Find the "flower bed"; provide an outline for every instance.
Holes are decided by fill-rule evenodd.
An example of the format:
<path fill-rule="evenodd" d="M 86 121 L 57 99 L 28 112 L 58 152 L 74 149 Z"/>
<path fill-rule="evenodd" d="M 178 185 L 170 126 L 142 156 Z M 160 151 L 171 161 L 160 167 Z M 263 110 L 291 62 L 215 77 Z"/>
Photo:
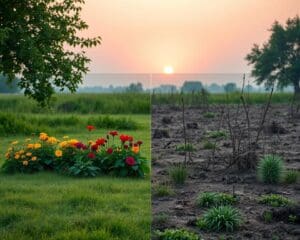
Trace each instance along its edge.
<path fill-rule="evenodd" d="M 132 136 L 120 134 L 116 131 L 110 131 L 105 138 L 99 138 L 94 141 L 90 141 L 86 144 L 76 139 L 70 139 L 66 137 L 61 141 L 45 133 L 40 133 L 38 141 L 32 141 L 32 139 L 26 139 L 25 143 L 21 144 L 17 141 L 12 143 L 6 154 L 6 160 L 2 167 L 3 171 L 7 173 L 14 173 L 18 172 L 25 173 L 32 173 L 45 170 L 53 171 L 72 176 L 94 177 L 100 175 L 111 175 L 123 177 L 144 177 L 149 171 L 149 165 L 147 160 L 141 156 L 141 149 L 142 141 L 134 141 Z M 92 131 L 96 128 L 92 126 L 87 126 L 88 131 Z"/>

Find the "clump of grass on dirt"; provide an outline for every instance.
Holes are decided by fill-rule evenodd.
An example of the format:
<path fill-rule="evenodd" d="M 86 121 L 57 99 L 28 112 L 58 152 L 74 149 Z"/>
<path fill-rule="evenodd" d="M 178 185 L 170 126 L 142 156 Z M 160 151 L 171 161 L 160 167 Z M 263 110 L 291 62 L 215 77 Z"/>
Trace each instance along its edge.
<path fill-rule="evenodd" d="M 152 224 L 155 225 L 153 224 L 157 225 L 161 225 L 167 223 L 168 219 L 169 221 L 169 216 L 165 213 L 161 212 L 163 213 L 158 213 L 157 215 L 153 216 L 153 219 Z"/>
<path fill-rule="evenodd" d="M 206 140 L 206 141 L 203 142 L 203 148 L 207 150 L 211 150 L 216 148 L 216 143 L 212 143 L 212 142 Z"/>
<path fill-rule="evenodd" d="M 293 201 L 283 196 L 276 194 L 270 194 L 268 195 L 264 195 L 260 197 L 259 202 L 260 203 L 268 205 L 274 207 L 282 207 L 289 206 L 293 205 Z"/>
<path fill-rule="evenodd" d="M 176 151 L 181 152 L 192 152 L 196 151 L 196 150 L 193 144 L 189 143 L 185 144 L 187 145 L 181 144 L 177 146 L 176 147 Z"/>
<path fill-rule="evenodd" d="M 227 138 L 227 132 L 223 130 L 217 130 L 213 131 L 209 131 L 207 132 L 207 136 L 210 138 Z"/>
<path fill-rule="evenodd" d="M 232 205 L 236 203 L 237 201 L 236 197 L 230 194 L 225 193 L 209 192 L 204 192 L 200 194 L 199 193 L 198 199 L 197 197 L 196 204 L 200 207 L 214 207 L 224 205 Z"/>
<path fill-rule="evenodd" d="M 298 180 L 299 175 L 298 171 L 294 170 L 290 170 L 288 171 L 287 171 L 284 177 L 284 182 L 288 184 L 292 184 L 297 182 Z"/>
<path fill-rule="evenodd" d="M 159 240 L 201 240 L 201 238 L 196 234 L 192 232 L 188 231 L 184 229 L 167 229 L 163 231 L 158 231 L 157 230 L 156 235 Z"/>
<path fill-rule="evenodd" d="M 172 166 L 171 166 L 169 170 L 169 175 L 172 181 L 176 184 L 181 185 L 179 184 L 184 184 L 187 178 L 188 174 L 187 167 L 182 164 L 176 164 Z"/>
<path fill-rule="evenodd" d="M 169 185 L 163 184 L 158 184 L 153 187 L 153 195 L 157 197 L 161 197 L 170 196 L 174 195 L 174 191 L 173 190 Z"/>
<path fill-rule="evenodd" d="M 272 221 L 273 217 L 273 216 L 272 212 L 268 211 L 265 211 L 265 213 L 264 211 L 262 215 L 264 222 L 269 223 Z"/>
<path fill-rule="evenodd" d="M 228 232 L 232 232 L 236 230 L 241 226 L 242 220 L 241 215 L 238 210 L 230 206 L 217 206 L 219 207 L 214 207 L 208 210 L 204 215 L 204 216 L 197 221 L 197 225 L 200 229 L 208 231 L 217 232 L 221 232 L 223 231 Z"/>
<path fill-rule="evenodd" d="M 276 155 L 266 155 L 259 161 L 257 169 L 258 178 L 263 182 L 269 184 L 277 184 L 282 180 L 284 172 L 284 166 L 283 161 L 281 157 Z"/>
<path fill-rule="evenodd" d="M 215 117 L 215 113 L 211 112 L 207 112 L 203 114 L 203 117 L 208 118 L 214 118 Z"/>

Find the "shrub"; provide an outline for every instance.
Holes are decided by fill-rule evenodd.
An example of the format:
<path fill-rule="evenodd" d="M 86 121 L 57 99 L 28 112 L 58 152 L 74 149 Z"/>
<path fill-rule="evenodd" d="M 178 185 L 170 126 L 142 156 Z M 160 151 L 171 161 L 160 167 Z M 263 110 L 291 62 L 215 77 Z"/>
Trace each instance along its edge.
<path fill-rule="evenodd" d="M 284 177 L 284 182 L 288 184 L 292 184 L 297 182 L 298 181 L 298 177 L 299 175 L 298 171 L 294 170 L 289 170 L 291 171 L 287 171 Z"/>
<path fill-rule="evenodd" d="M 215 149 L 216 147 L 216 143 L 213 143 L 209 141 L 204 141 L 203 146 L 204 149 Z"/>
<path fill-rule="evenodd" d="M 153 191 L 153 195 L 158 197 L 171 196 L 175 193 L 174 192 L 170 187 L 170 186 L 162 184 L 154 186 Z"/>
<path fill-rule="evenodd" d="M 176 146 L 176 151 L 183 152 L 194 152 L 196 150 L 193 145 L 193 144 L 188 143 L 185 145 L 183 144 Z"/>
<path fill-rule="evenodd" d="M 276 184 L 280 182 L 283 176 L 284 170 L 283 161 L 281 157 L 280 156 L 272 155 L 266 155 L 259 161 L 257 170 L 258 176 L 258 177 L 262 182 L 270 184 Z"/>
<path fill-rule="evenodd" d="M 148 161 L 140 155 L 141 141 L 134 142 L 133 137 L 126 135 L 120 135 L 120 144 L 115 143 L 114 138 L 119 134 L 115 131 L 110 131 L 106 138 L 100 138 L 95 141 L 90 141 L 87 145 L 75 139 L 65 139 L 60 142 L 54 137 L 49 136 L 45 133 L 41 133 L 39 139 L 33 142 L 30 138 L 24 145 L 14 141 L 6 153 L 6 160 L 1 169 L 7 173 L 13 173 L 18 172 L 31 173 L 44 170 L 54 170 L 61 173 L 73 176 L 94 177 L 100 174 L 107 174 L 124 177 L 128 176 L 135 177 L 144 177 L 149 171 Z M 91 131 L 95 128 L 89 125 L 87 130 Z"/>
<path fill-rule="evenodd" d="M 278 207 L 289 206 L 293 204 L 293 202 L 287 198 L 284 197 L 280 195 L 274 194 L 270 194 L 268 195 L 264 195 L 259 199 L 259 203 L 265 204 L 274 207 Z"/>
<path fill-rule="evenodd" d="M 199 219 L 197 222 L 197 226 L 201 229 L 209 231 L 218 232 L 224 231 L 228 232 L 232 232 L 238 228 L 241 224 L 242 221 L 241 216 L 238 210 L 229 206 L 220 206 L 209 209 L 204 215 L 203 218 Z"/>
<path fill-rule="evenodd" d="M 215 117 L 215 113 L 211 112 L 207 112 L 202 115 L 206 118 L 214 118 Z"/>
<path fill-rule="evenodd" d="M 169 169 L 169 175 L 172 181 L 176 184 L 184 184 L 188 175 L 187 168 L 182 164 L 177 164 L 173 166 Z"/>
<path fill-rule="evenodd" d="M 159 240 L 201 240 L 201 238 L 196 234 L 188 231 L 184 229 L 167 229 L 162 232 L 158 231 L 157 230 L 156 234 Z"/>
<path fill-rule="evenodd" d="M 227 138 L 227 133 L 225 131 L 221 130 L 217 131 L 210 131 L 207 133 L 208 137 L 213 138 Z"/>
<path fill-rule="evenodd" d="M 236 199 L 233 195 L 225 193 L 207 192 L 202 192 L 198 197 L 196 201 L 196 204 L 201 207 L 212 207 L 224 205 L 230 205 L 235 204 L 237 200 Z"/>

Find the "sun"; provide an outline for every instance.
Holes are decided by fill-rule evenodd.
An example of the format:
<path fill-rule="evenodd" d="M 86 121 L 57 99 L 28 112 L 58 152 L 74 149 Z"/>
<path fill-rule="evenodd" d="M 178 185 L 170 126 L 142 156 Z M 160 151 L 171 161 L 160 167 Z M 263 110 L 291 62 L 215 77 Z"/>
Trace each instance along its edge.
<path fill-rule="evenodd" d="M 165 66 L 164 69 L 164 73 L 167 74 L 173 74 L 174 72 L 173 67 L 171 66 Z"/>

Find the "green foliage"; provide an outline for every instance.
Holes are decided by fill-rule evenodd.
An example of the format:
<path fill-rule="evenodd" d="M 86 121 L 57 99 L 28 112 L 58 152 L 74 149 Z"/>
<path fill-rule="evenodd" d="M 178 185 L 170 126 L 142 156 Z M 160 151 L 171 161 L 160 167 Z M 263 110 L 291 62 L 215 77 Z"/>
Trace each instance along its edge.
<path fill-rule="evenodd" d="M 193 145 L 194 144 L 188 143 L 186 145 L 182 144 L 176 146 L 176 151 L 181 152 L 192 152 L 196 151 L 196 150 Z"/>
<path fill-rule="evenodd" d="M 164 224 L 168 221 L 169 217 L 166 213 L 158 213 L 158 214 L 153 216 L 153 220 L 152 224 L 154 224 L 159 225 Z"/>
<path fill-rule="evenodd" d="M 197 224 L 199 228 L 204 230 L 216 232 L 226 231 L 227 232 L 232 232 L 238 228 L 241 224 L 242 220 L 241 221 L 241 216 L 238 210 L 229 206 L 218 206 L 220 207 L 215 207 L 210 209 L 205 213 L 203 217 L 198 220 Z"/>
<path fill-rule="evenodd" d="M 14 79 L 16 75 L 21 74 L 21 80 L 18 84 L 19 88 L 24 89 L 24 94 L 36 100 L 42 105 L 48 104 L 55 87 L 63 91 L 65 87 L 73 93 L 82 81 L 83 76 L 88 70 L 87 64 L 91 61 L 85 55 L 85 51 L 73 52 L 66 47 L 88 48 L 100 44 L 101 37 L 89 38 L 85 38 L 77 36 L 78 32 L 88 29 L 88 25 L 81 19 L 80 14 L 84 0 L 70 0 L 58 1 L 54 0 L 16 1 L 10 1 L 2 0 L 0 12 L 1 18 L 0 45 L 0 72 L 4 74 L 10 82 Z"/>
<path fill-rule="evenodd" d="M 264 222 L 269 223 L 272 221 L 273 217 L 273 216 L 272 212 L 268 211 L 265 211 L 263 214 L 263 218 Z"/>
<path fill-rule="evenodd" d="M 222 130 L 214 130 L 216 131 L 211 131 L 207 132 L 208 137 L 211 138 L 227 138 L 227 132 L 226 132 Z"/>
<path fill-rule="evenodd" d="M 289 215 L 288 217 L 288 221 L 291 223 L 296 223 L 297 219 L 297 216 L 295 215 Z"/>
<path fill-rule="evenodd" d="M 215 113 L 211 112 L 207 112 L 203 114 L 203 117 L 208 118 L 214 118 L 215 117 Z"/>
<path fill-rule="evenodd" d="M 162 232 L 158 231 L 157 230 L 156 235 L 157 235 L 159 240 L 201 240 L 199 236 L 196 234 L 188 231 L 184 229 L 167 229 Z"/>
<path fill-rule="evenodd" d="M 284 171 L 284 167 L 282 158 L 280 156 L 272 155 L 266 155 L 259 161 L 257 171 L 258 177 L 262 182 L 270 184 L 275 184 L 279 183 L 282 179 Z"/>
<path fill-rule="evenodd" d="M 205 142 L 204 140 L 203 147 L 205 149 L 215 149 L 216 147 L 216 143 L 212 143 L 212 142 L 206 140 Z"/>
<path fill-rule="evenodd" d="M 42 108 L 36 104 L 36 102 L 21 95 L 8 95 L 0 94 L 0 112 L 25 113 L 45 113 L 49 114 L 58 113 L 81 114 L 150 114 L 150 94 L 146 93 L 135 94 L 133 93 L 108 93 L 94 94 L 92 93 L 88 94 L 78 93 L 76 94 L 55 94 L 52 99 L 50 108 Z"/>
<path fill-rule="evenodd" d="M 172 181 L 176 184 L 184 184 L 188 175 L 187 167 L 182 164 L 177 164 L 173 166 L 169 169 L 169 175 Z"/>
<path fill-rule="evenodd" d="M 165 184 L 158 184 L 153 187 L 153 195 L 157 197 L 161 197 L 170 196 L 174 195 L 174 191 L 171 188 L 171 187 Z"/>
<path fill-rule="evenodd" d="M 225 193 L 208 192 L 204 192 L 200 194 L 199 195 L 196 201 L 196 204 L 201 207 L 214 207 L 224 205 L 232 205 L 236 203 L 237 201 L 237 200 L 233 195 Z"/>
<path fill-rule="evenodd" d="M 285 183 L 290 184 L 296 183 L 298 181 L 298 177 L 299 175 L 298 171 L 294 170 L 289 170 L 291 171 L 288 171 L 285 173 L 284 180 Z"/>
<path fill-rule="evenodd" d="M 300 88 L 299 84 L 300 80 L 300 61 L 299 63 L 300 55 L 299 49 L 300 27 L 300 19 L 298 15 L 293 18 L 289 18 L 286 22 L 285 27 L 276 21 L 271 28 L 271 35 L 268 41 L 260 47 L 256 44 L 252 47 L 251 53 L 245 56 L 249 63 L 253 65 L 252 75 L 255 77 L 258 84 L 265 83 L 266 86 L 269 87 L 277 83 L 277 87 L 281 88 L 292 84 L 294 86 L 295 92 L 300 92 Z"/>
<path fill-rule="evenodd" d="M 76 156 L 75 164 L 68 168 L 68 174 L 72 176 L 79 177 L 94 177 L 98 175 L 100 171 L 100 167 L 99 169 L 96 165 L 95 167 L 94 164 L 91 160 L 88 160 L 83 157 L 79 158 L 80 157 Z"/>
<path fill-rule="evenodd" d="M 289 206 L 293 204 L 293 202 L 287 198 L 277 194 L 271 194 L 267 195 L 264 195 L 259 199 L 259 203 L 265 204 L 274 207 L 280 207 Z"/>

